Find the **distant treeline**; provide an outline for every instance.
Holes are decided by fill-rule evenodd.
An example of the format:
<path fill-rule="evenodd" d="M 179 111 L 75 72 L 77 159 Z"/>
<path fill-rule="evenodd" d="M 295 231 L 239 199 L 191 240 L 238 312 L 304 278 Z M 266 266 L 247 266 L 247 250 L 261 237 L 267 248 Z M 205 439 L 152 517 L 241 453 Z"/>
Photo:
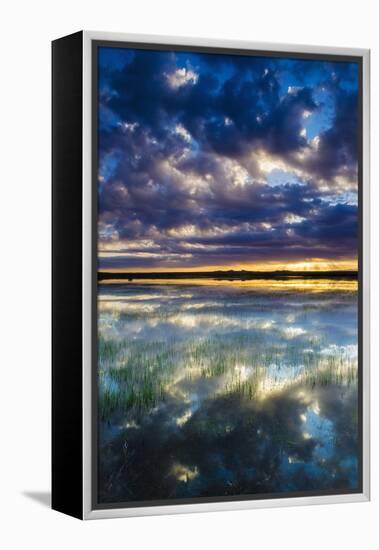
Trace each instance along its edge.
<path fill-rule="evenodd" d="M 290 271 L 286 270 L 270 271 L 259 271 L 259 272 L 240 270 L 220 270 L 209 272 L 202 271 L 196 272 L 160 272 L 148 273 L 144 272 L 138 273 L 132 273 L 124 272 L 120 273 L 104 272 L 98 272 L 98 280 L 124 279 L 129 281 L 145 279 L 200 279 L 204 278 L 222 280 L 243 280 L 260 279 L 275 280 L 298 279 L 332 279 L 355 280 L 359 277 L 357 271 L 338 270 L 334 271 Z"/>

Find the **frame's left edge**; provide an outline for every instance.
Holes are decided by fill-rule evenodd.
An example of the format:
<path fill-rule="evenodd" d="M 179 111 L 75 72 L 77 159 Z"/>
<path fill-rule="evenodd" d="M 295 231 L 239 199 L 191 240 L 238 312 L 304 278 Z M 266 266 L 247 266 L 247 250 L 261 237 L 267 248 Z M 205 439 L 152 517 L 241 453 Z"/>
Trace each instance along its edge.
<path fill-rule="evenodd" d="M 83 257 L 83 291 L 82 296 L 83 318 L 82 334 L 83 342 L 83 369 L 82 373 L 83 387 L 83 461 L 82 465 L 83 471 L 83 519 L 88 519 L 92 509 L 92 443 L 92 400 L 91 396 L 92 376 L 92 332 L 90 328 L 92 324 L 92 191 L 92 159 L 91 129 L 92 125 L 91 74 L 91 39 L 89 31 L 83 31 L 83 132 L 82 136 L 83 166 L 83 230 L 82 235 Z"/>
<path fill-rule="evenodd" d="M 52 41 L 52 319 L 52 395 L 51 418 L 52 422 L 51 475 L 52 509 L 77 518 L 82 518 L 82 345 L 82 304 L 82 244 L 80 238 L 82 223 L 82 72 L 82 33 L 80 31 Z"/>
<path fill-rule="evenodd" d="M 362 492 L 352 494 L 244 501 L 172 505 L 129 508 L 93 509 L 92 496 L 92 450 L 91 446 L 92 414 L 91 402 L 92 364 L 92 334 L 91 328 L 93 267 L 92 248 L 92 160 L 91 147 L 92 95 L 91 90 L 92 40 L 132 40 L 136 42 L 159 42 L 194 45 L 202 43 L 211 46 L 222 46 L 221 41 L 214 40 L 143 36 L 114 33 L 102 33 L 94 31 L 83 31 L 83 242 L 83 331 L 83 515 L 83 519 L 99 519 L 136 516 L 235 510 L 288 506 L 366 502 L 370 500 L 370 49 L 358 49 L 305 47 L 310 52 L 331 53 L 360 56 L 362 60 L 362 158 L 363 210 L 362 214 L 363 246 L 363 332 L 362 345 L 363 350 L 362 425 Z M 267 49 L 268 44 L 252 44 L 228 41 L 227 47 L 244 47 Z M 277 50 L 288 51 L 288 45 L 270 44 Z"/>

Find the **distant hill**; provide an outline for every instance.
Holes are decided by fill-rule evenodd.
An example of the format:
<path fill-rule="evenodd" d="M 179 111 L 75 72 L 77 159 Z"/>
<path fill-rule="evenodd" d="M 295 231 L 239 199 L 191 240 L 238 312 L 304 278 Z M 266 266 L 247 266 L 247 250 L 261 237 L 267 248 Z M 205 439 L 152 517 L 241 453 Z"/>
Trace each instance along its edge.
<path fill-rule="evenodd" d="M 136 273 L 125 272 L 119 273 L 115 273 L 100 271 L 98 273 L 98 280 L 124 279 L 129 281 L 145 279 L 198 279 L 239 280 L 264 279 L 271 280 L 306 279 L 329 279 L 358 280 L 358 272 L 353 270 L 349 271 L 335 270 L 337 271 L 291 271 L 287 270 L 269 271 L 224 270 L 209 272 L 202 271 L 196 272 L 160 272 L 148 273 L 144 272 Z"/>

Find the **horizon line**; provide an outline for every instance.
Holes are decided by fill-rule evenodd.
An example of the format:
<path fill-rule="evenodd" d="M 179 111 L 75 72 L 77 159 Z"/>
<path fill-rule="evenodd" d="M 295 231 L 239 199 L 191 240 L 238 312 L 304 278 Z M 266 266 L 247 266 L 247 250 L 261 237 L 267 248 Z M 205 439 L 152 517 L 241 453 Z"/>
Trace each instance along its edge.
<path fill-rule="evenodd" d="M 259 274 L 268 273 L 291 273 L 295 274 L 308 273 L 351 273 L 358 273 L 360 270 L 356 269 L 305 269 L 301 270 L 281 269 L 258 270 L 250 269 L 252 270 L 240 269 L 220 269 L 208 270 L 200 269 L 197 271 L 192 270 L 190 271 L 184 269 L 175 271 L 170 270 L 148 271 L 141 270 L 139 271 L 129 271 L 131 270 L 116 271 L 104 269 L 98 269 L 96 273 L 103 273 L 116 275 L 129 274 L 133 275 L 134 274 L 166 274 L 168 273 L 174 275 L 183 273 L 190 274 L 205 273 L 203 274 L 222 273 L 255 273 Z"/>

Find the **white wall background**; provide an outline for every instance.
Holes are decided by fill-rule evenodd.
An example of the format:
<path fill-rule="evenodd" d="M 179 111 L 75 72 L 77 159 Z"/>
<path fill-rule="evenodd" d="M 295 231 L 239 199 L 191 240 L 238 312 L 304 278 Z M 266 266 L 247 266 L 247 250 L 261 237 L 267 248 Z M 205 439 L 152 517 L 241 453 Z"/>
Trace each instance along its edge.
<path fill-rule="evenodd" d="M 0 10 L 1 29 L 0 138 L 1 142 L 0 247 L 0 305 L 0 408 L 1 429 L 0 434 L 0 543 L 5 549 L 34 547 L 42 549 L 93 548 L 191 549 L 198 548 L 284 548 L 313 550 L 321 548 L 364 549 L 378 548 L 379 500 L 378 465 L 379 461 L 378 414 L 377 336 L 373 338 L 372 377 L 372 502 L 368 503 L 132 519 L 89 522 L 83 523 L 52 511 L 40 501 L 47 501 L 50 481 L 50 40 L 83 29 L 330 45 L 372 48 L 372 204 L 373 266 L 373 336 L 378 330 L 378 293 L 375 278 L 378 274 L 377 238 L 379 226 L 378 217 L 378 106 L 379 78 L 378 67 L 379 35 L 374 1 L 284 0 L 137 0 L 129 2 L 122 0 L 23 0 L 2 2 Z"/>

